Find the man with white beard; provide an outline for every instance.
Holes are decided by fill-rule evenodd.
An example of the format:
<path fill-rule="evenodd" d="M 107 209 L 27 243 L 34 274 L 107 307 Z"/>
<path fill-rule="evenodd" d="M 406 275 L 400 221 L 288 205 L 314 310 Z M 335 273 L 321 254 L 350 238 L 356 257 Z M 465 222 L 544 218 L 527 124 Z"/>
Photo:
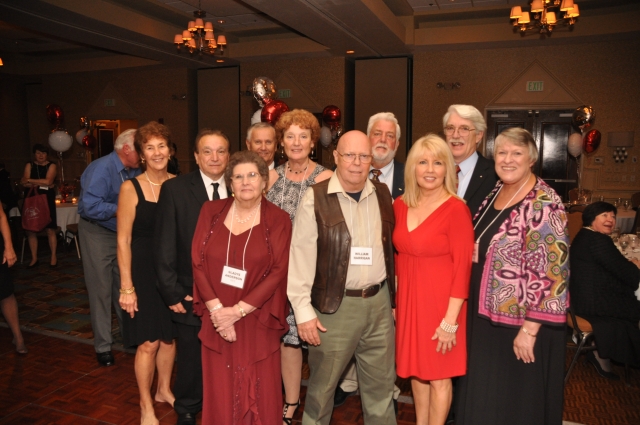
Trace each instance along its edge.
<path fill-rule="evenodd" d="M 481 141 L 487 127 L 483 115 L 474 107 L 470 105 L 451 105 L 443 118 L 443 125 L 446 141 L 453 155 L 455 163 L 458 169 L 458 186 L 457 195 L 465 200 L 473 218 L 486 197 L 494 187 L 497 181 L 494 161 L 483 156 L 477 151 L 477 146 Z"/>
<path fill-rule="evenodd" d="M 392 112 L 381 112 L 370 117 L 367 128 L 367 135 L 371 145 L 373 158 L 369 173 L 369 178 L 387 185 L 393 199 L 403 194 L 405 186 L 404 181 L 404 174 L 405 164 L 394 159 L 398 148 L 401 131 L 397 120 Z M 344 371 L 334 396 L 334 407 L 340 406 L 345 403 L 347 398 L 357 392 L 358 388 L 357 374 L 355 362 L 352 360 Z M 393 397 L 395 410 L 397 415 L 397 400 L 401 391 L 395 385 Z"/>

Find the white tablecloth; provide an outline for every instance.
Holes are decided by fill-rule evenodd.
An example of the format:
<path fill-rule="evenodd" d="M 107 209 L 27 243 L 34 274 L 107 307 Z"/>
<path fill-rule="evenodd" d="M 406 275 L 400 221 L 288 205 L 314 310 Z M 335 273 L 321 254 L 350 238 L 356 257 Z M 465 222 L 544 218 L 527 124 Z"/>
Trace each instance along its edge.
<path fill-rule="evenodd" d="M 78 212 L 77 204 L 67 203 L 56 204 L 57 225 L 62 229 L 63 235 L 66 231 L 67 225 L 72 224 L 78 223 L 80 219 Z"/>
<path fill-rule="evenodd" d="M 637 212 L 631 209 L 627 211 L 623 207 L 618 209 L 616 220 L 616 227 L 620 228 L 621 233 L 632 233 L 632 227 L 635 220 L 636 213 Z"/>

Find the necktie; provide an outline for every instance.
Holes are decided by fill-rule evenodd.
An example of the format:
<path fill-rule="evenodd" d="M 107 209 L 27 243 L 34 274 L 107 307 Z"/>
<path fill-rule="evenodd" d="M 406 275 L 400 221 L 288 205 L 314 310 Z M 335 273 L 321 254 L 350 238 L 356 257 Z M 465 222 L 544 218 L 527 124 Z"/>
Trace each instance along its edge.
<path fill-rule="evenodd" d="M 220 198 L 219 192 L 218 191 L 219 183 L 212 183 L 213 188 L 213 192 L 211 200 L 219 200 Z"/>
<path fill-rule="evenodd" d="M 460 165 L 456 165 L 456 190 L 458 189 L 459 183 L 459 174 L 461 170 L 459 166 Z"/>
<path fill-rule="evenodd" d="M 378 182 L 380 182 L 379 177 L 382 173 L 381 174 L 381 170 L 377 169 L 372 169 L 371 172 L 372 176 L 373 174 L 372 180 Z"/>

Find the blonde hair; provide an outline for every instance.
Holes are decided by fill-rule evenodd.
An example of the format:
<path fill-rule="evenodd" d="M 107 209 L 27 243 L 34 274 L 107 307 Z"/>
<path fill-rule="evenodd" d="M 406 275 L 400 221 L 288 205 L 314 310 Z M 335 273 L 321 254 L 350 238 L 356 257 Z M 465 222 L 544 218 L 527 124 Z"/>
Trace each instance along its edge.
<path fill-rule="evenodd" d="M 494 142 L 494 149 L 493 156 L 496 157 L 497 150 L 506 142 L 508 141 L 517 146 L 527 148 L 531 162 L 533 163 L 537 162 L 539 154 L 535 140 L 529 131 L 518 127 L 514 127 L 503 131 L 496 138 Z"/>
<path fill-rule="evenodd" d="M 433 154 L 435 158 L 444 162 L 445 168 L 444 188 L 447 193 L 459 199 L 456 193 L 456 176 L 454 159 L 450 150 L 446 142 L 434 133 L 429 133 L 416 141 L 411 148 L 408 154 L 406 162 L 404 179 L 405 183 L 405 192 L 403 196 L 403 200 L 408 207 L 417 207 L 420 195 L 420 191 L 415 174 L 416 165 L 426 152 Z"/>

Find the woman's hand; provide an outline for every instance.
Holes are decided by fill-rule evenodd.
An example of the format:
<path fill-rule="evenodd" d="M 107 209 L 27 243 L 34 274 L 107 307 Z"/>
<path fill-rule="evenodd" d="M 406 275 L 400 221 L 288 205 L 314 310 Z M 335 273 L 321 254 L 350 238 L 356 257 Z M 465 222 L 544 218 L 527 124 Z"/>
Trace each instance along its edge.
<path fill-rule="evenodd" d="M 119 299 L 119 303 L 123 310 L 130 314 L 131 318 L 134 318 L 135 312 L 138 311 L 137 300 L 137 296 L 135 292 L 129 294 L 121 294 Z"/>
<path fill-rule="evenodd" d="M 239 320 L 242 316 L 240 312 L 237 307 L 231 306 L 233 307 L 225 307 L 215 310 L 210 314 L 213 324 L 216 329 L 226 329 L 232 326 L 235 322 Z"/>
<path fill-rule="evenodd" d="M 439 326 L 435 329 L 435 333 L 431 339 L 434 340 L 438 339 L 438 344 L 436 349 L 436 353 L 441 351 L 443 355 L 448 351 L 451 351 L 453 347 L 457 344 L 456 339 L 456 333 L 451 333 L 447 332 Z"/>
<path fill-rule="evenodd" d="M 541 324 L 525 321 L 518 333 L 514 341 L 514 352 L 518 360 L 521 360 L 525 363 L 531 363 L 535 361 L 534 350 L 536 340 Z"/>
<path fill-rule="evenodd" d="M 3 256 L 3 259 L 2 264 L 8 263 L 8 267 L 9 267 L 13 266 L 16 262 L 17 261 L 17 257 L 13 248 L 5 248 Z"/>
<path fill-rule="evenodd" d="M 221 337 L 226 341 L 231 343 L 236 341 L 237 337 L 234 326 L 230 326 L 230 327 L 223 330 L 217 329 L 218 332 Z"/>

